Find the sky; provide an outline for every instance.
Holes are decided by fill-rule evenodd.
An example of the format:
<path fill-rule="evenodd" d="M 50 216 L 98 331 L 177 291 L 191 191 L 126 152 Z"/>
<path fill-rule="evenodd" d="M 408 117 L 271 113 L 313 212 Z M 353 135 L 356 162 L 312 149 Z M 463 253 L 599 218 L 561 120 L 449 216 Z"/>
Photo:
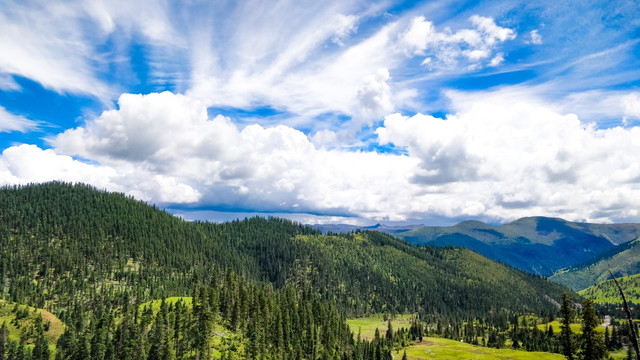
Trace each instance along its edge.
<path fill-rule="evenodd" d="M 134 1 L 22 1 L 0 0 L 0 186 L 55 181 L 80 182 L 152 203 L 186 219 L 221 221 L 255 215 L 284 217 L 305 223 L 449 225 L 469 218 L 499 224 L 527 216 L 550 216 L 589 222 L 640 222 L 640 2 L 636 1 L 369 1 L 351 0 L 329 1 Z"/>

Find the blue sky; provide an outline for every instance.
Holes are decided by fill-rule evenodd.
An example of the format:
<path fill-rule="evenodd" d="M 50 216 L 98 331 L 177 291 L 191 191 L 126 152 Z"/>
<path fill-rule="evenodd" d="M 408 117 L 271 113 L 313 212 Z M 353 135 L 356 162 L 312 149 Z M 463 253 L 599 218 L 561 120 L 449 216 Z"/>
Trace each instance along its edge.
<path fill-rule="evenodd" d="M 339 1 L 189 1 L 0 1 L 0 185 L 58 180 L 88 183 L 154 203 L 186 218 L 221 220 L 249 214 L 276 214 L 303 222 L 447 224 L 471 218 L 500 224 L 523 216 L 541 215 L 596 222 L 640 222 L 640 87 L 640 7 L 637 1 L 378 1 Z"/>

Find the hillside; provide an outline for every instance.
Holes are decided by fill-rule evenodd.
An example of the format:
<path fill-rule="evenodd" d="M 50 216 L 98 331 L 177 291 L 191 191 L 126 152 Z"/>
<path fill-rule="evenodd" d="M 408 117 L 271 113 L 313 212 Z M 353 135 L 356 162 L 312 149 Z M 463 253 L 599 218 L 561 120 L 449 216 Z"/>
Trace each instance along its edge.
<path fill-rule="evenodd" d="M 622 304 L 622 299 L 616 286 L 613 280 L 607 280 L 580 291 L 579 294 L 584 297 L 591 299 L 596 303 L 603 304 Z M 623 290 L 628 301 L 636 304 L 640 304 L 640 274 L 639 274 L 618 278 L 619 283 Z"/>
<path fill-rule="evenodd" d="M 477 221 L 466 221 L 450 227 L 423 227 L 395 235 L 414 244 L 429 244 L 437 246 L 451 245 L 469 248 L 487 257 L 534 274 L 549 276 L 559 269 L 579 264 L 639 237 L 640 233 L 640 224 L 599 224 L 575 223 L 556 218 L 536 217 L 527 217 L 499 226 L 493 226 Z"/>
<path fill-rule="evenodd" d="M 220 224 L 185 222 L 153 207 L 118 194 L 105 193 L 86 186 L 51 183 L 19 188 L 0 189 L 0 236 L 7 240 L 1 254 L 3 283 L 2 293 L 12 300 L 54 310 L 66 307 L 80 295 L 90 296 L 99 290 L 117 294 L 123 290 L 140 288 L 141 282 L 147 290 L 136 295 L 142 301 L 190 294 L 192 277 L 207 278 L 213 269 L 230 269 L 252 281 L 270 282 L 279 288 L 290 282 L 309 284 L 327 299 L 335 300 L 345 312 L 361 315 L 369 312 L 419 310 L 427 312 L 481 314 L 491 309 L 507 309 L 515 311 L 550 311 L 563 290 L 560 286 L 495 263 L 468 250 L 426 247 L 416 248 L 385 234 L 374 232 L 332 236 L 321 235 L 319 231 L 284 220 L 256 218 Z"/>
<path fill-rule="evenodd" d="M 566 269 L 562 269 L 549 278 L 552 281 L 568 286 L 576 291 L 585 289 L 593 285 L 609 280 L 610 276 L 608 272 L 609 268 L 616 277 L 623 277 L 640 273 L 640 239 L 637 239 L 611 251 L 580 265 Z"/>
<path fill-rule="evenodd" d="M 18 341 L 23 333 L 26 338 L 26 343 L 30 344 L 34 342 L 36 324 L 39 316 L 41 317 L 44 329 L 43 328 L 45 337 L 49 343 L 53 344 L 58 341 L 59 337 L 64 331 L 64 326 L 60 320 L 54 315 L 47 311 L 40 309 L 0 300 L 0 325 L 6 322 L 8 331 L 8 340 L 13 340 Z"/>

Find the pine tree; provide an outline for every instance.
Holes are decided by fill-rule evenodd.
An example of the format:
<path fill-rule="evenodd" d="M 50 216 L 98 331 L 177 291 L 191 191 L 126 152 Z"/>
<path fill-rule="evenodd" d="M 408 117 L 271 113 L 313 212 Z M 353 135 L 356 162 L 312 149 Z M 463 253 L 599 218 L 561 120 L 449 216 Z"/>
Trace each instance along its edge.
<path fill-rule="evenodd" d="M 562 298 L 561 312 L 562 316 L 561 334 L 560 334 L 562 349 L 562 354 L 565 355 L 568 360 L 574 360 L 575 352 L 575 341 L 573 333 L 570 327 L 571 321 L 573 317 L 574 310 L 571 305 L 572 298 L 567 293 L 563 293 Z"/>
<path fill-rule="evenodd" d="M 1 328 L 0 329 L 0 360 L 4 360 L 6 359 L 8 342 L 8 330 L 7 326 L 6 321 L 4 321 Z"/>
<path fill-rule="evenodd" d="M 48 341 L 45 336 L 44 331 L 43 320 L 41 314 L 38 314 L 35 321 L 35 333 L 36 331 L 35 344 L 32 353 L 31 360 L 48 360 L 50 356 Z"/>
<path fill-rule="evenodd" d="M 599 360 L 605 358 L 606 354 L 606 350 L 603 337 L 601 334 L 595 331 L 596 328 L 599 324 L 599 319 L 597 315 L 592 301 L 588 299 L 583 300 L 582 337 L 582 359 L 587 360 Z"/>
<path fill-rule="evenodd" d="M 388 323 L 387 330 L 385 336 L 386 339 L 390 342 L 392 341 L 393 337 L 393 330 L 390 318 L 388 321 Z"/>

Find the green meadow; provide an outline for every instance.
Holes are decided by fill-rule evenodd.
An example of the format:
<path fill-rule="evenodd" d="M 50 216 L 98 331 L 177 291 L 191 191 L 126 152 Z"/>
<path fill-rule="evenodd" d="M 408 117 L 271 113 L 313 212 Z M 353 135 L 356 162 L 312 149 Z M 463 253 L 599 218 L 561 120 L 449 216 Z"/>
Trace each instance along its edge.
<path fill-rule="evenodd" d="M 518 350 L 506 349 L 497 349 L 481 347 L 468 344 L 453 340 L 438 338 L 424 338 L 422 342 L 406 348 L 408 359 L 415 360 L 429 359 L 466 360 L 487 360 L 492 359 L 515 360 L 562 360 L 566 358 L 562 355 L 542 352 L 530 352 Z M 393 356 L 397 357 L 402 357 L 402 350 Z"/>
<path fill-rule="evenodd" d="M 498 349 L 476 346 L 458 341 L 443 338 L 425 337 L 422 342 L 417 342 L 413 345 L 394 353 L 394 358 L 401 358 L 405 349 L 408 359 L 417 359 L 478 360 L 490 359 L 519 360 L 560 360 L 565 359 L 563 355 L 541 352 L 529 352 L 521 350 L 505 349 Z M 377 327 L 381 337 L 385 335 L 388 324 L 381 315 L 363 318 L 348 319 L 347 322 L 355 336 L 359 333 L 362 339 L 373 339 Z M 409 328 L 413 315 L 403 314 L 391 319 L 393 329 Z M 552 327 L 558 331 L 560 325 L 557 321 L 551 323 Z M 575 332 L 580 330 L 580 324 L 572 324 L 572 328 Z M 538 327 L 546 329 L 547 323 Z"/>
<path fill-rule="evenodd" d="M 35 321 L 38 315 L 42 315 L 43 322 L 46 326 L 45 335 L 49 343 L 49 348 L 54 351 L 56 343 L 64 331 L 64 325 L 56 316 L 47 311 L 13 303 L 4 300 L 0 300 L 0 325 L 5 321 L 9 332 L 9 340 L 19 341 L 22 333 L 27 334 L 27 346 L 32 346 L 34 340 L 31 336 L 34 332 L 34 327 Z M 16 319 L 17 310 L 23 310 L 27 308 L 27 316 Z"/>
<path fill-rule="evenodd" d="M 551 325 L 554 332 L 555 333 L 559 333 L 561 330 L 561 324 L 558 320 L 551 322 L 537 325 L 538 329 L 545 331 L 548 329 L 549 325 Z M 572 331 L 577 334 L 582 334 L 582 331 L 581 324 L 577 323 L 571 323 L 570 326 Z M 605 332 L 605 326 L 598 326 L 597 328 L 596 326 L 596 331 L 603 333 Z"/>
<path fill-rule="evenodd" d="M 347 320 L 347 324 L 350 326 L 351 330 L 356 336 L 360 333 L 361 338 L 364 339 L 370 340 L 374 338 L 376 328 L 380 331 L 380 336 L 384 336 L 386 332 L 388 324 L 384 320 L 382 315 L 369 317 L 350 319 Z M 395 332 L 396 331 L 401 328 L 409 328 L 410 326 L 413 315 L 404 314 L 402 315 L 396 315 L 396 317 L 391 319 L 392 326 Z"/>

